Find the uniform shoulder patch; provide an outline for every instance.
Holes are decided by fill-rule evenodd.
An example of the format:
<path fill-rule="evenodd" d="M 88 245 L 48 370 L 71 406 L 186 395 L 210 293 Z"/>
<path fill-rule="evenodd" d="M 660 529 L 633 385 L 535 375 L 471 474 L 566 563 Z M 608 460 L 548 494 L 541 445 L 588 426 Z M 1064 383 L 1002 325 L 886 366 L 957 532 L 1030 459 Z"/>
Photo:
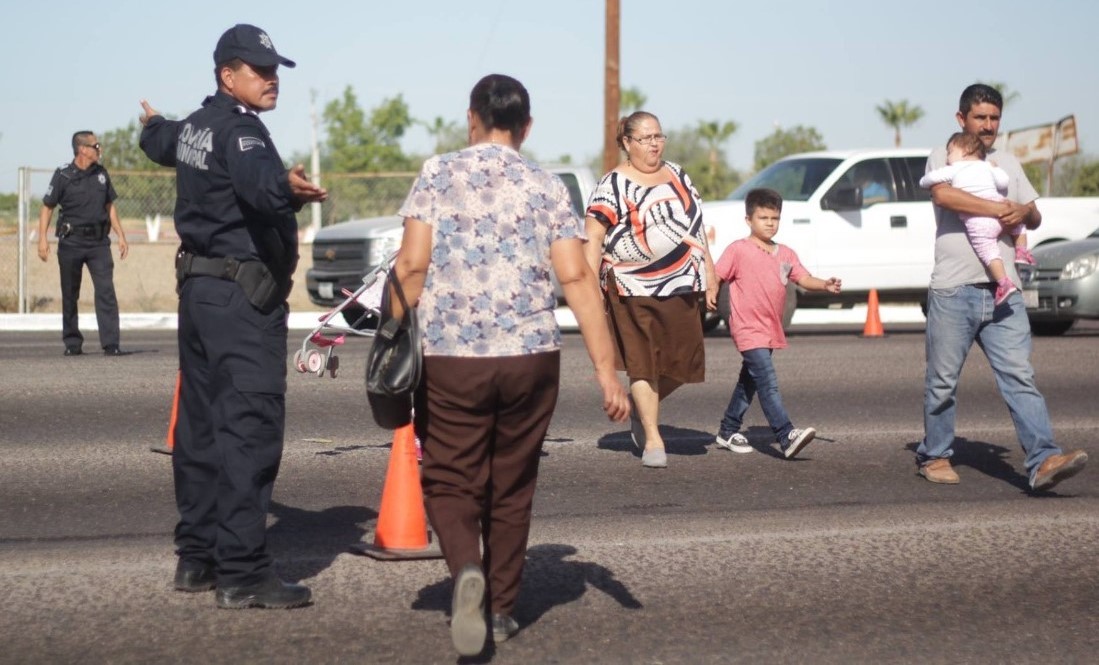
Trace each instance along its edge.
<path fill-rule="evenodd" d="M 256 137 L 240 137 L 238 140 L 239 151 L 244 152 L 254 148 L 265 148 L 266 146 L 265 142 L 260 138 Z"/>

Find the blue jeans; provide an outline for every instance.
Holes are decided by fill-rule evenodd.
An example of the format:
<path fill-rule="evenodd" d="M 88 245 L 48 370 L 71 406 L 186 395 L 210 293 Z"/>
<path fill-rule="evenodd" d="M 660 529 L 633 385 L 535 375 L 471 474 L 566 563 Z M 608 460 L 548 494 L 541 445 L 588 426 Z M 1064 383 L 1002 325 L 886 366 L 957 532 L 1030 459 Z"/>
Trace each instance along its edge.
<path fill-rule="evenodd" d="M 1000 392 L 1009 410 L 1020 443 L 1026 454 L 1025 466 L 1030 478 L 1047 457 L 1061 452 L 1053 440 L 1052 428 L 1044 399 L 1035 385 L 1034 372 L 1030 363 L 1031 341 L 1030 328 L 1020 292 L 1014 293 L 999 307 L 994 306 L 995 289 L 990 286 L 967 285 L 955 288 L 929 290 L 926 335 L 926 369 L 924 415 L 925 437 L 917 449 L 917 462 L 922 465 L 932 460 L 951 457 L 955 435 L 956 391 L 959 377 L 969 350 L 975 340 L 987 356 Z"/>
<path fill-rule="evenodd" d="M 740 430 L 744 416 L 752 402 L 754 396 L 758 394 L 761 407 L 774 434 L 783 449 L 787 446 L 787 438 L 793 427 L 782 401 L 772 360 L 772 348 L 757 348 L 742 352 L 743 362 L 738 381 L 720 424 L 719 435 L 725 438 Z"/>

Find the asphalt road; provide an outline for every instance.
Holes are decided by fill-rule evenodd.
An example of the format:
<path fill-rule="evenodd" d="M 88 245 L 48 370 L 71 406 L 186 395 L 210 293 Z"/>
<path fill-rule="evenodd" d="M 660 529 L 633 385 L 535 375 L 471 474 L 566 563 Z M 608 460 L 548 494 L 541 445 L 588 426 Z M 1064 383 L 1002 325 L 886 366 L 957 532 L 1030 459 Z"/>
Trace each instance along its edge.
<path fill-rule="evenodd" d="M 957 486 L 935 486 L 915 476 L 912 450 L 922 433 L 923 333 L 917 325 L 893 330 L 883 339 L 861 339 L 854 328 L 802 329 L 775 358 L 785 402 L 798 426 L 815 425 L 821 435 L 795 462 L 780 459 L 758 406 L 748 416 L 754 454 L 735 456 L 710 444 L 740 362 L 728 338 L 707 338 L 707 383 L 685 387 L 665 402 L 662 419 L 670 452 L 668 470 L 644 470 L 624 428 L 602 418 L 580 337 L 566 335 L 562 394 L 544 453 L 527 569 L 517 615 L 523 631 L 484 658 L 497 663 L 1094 663 L 1099 645 L 1099 426 L 1099 324 L 1060 337 L 1035 339 L 1034 362 L 1062 446 L 1088 450 L 1094 466 L 1049 494 L 1030 495 L 1009 416 L 997 394 L 983 354 L 974 349 L 961 383 Z M 371 540 L 392 436 L 372 425 L 361 385 L 365 341 L 344 346 L 339 379 L 290 374 L 286 448 L 270 521 L 270 542 L 284 577 L 311 585 L 316 605 L 296 611 L 215 610 L 212 595 L 172 592 L 174 511 L 169 458 L 148 451 L 165 438 L 176 365 L 174 332 L 124 332 L 125 358 L 63 357 L 56 332 L 0 335 L 0 662 L 454 663 L 447 625 L 450 585 L 442 561 L 379 562 L 349 553 L 349 544 Z"/>

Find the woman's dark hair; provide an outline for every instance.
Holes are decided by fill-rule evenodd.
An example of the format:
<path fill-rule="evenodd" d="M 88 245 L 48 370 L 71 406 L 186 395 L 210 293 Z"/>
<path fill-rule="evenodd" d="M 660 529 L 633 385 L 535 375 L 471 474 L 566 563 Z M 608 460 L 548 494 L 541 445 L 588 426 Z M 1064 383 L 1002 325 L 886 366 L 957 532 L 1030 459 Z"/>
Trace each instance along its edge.
<path fill-rule="evenodd" d="M 469 109 L 477 115 L 486 131 L 495 129 L 509 132 L 514 136 L 519 136 L 530 121 L 530 98 L 527 90 L 517 79 L 501 74 L 490 74 L 478 81 L 471 91 Z"/>
<path fill-rule="evenodd" d="M 948 149 L 953 145 L 967 155 L 974 155 L 983 160 L 987 155 L 987 149 L 985 145 L 977 135 L 965 132 L 956 132 L 950 136 L 946 145 Z"/>
<path fill-rule="evenodd" d="M 651 119 L 659 124 L 659 119 L 653 114 L 646 111 L 639 110 L 621 118 L 618 124 L 616 136 L 616 140 L 620 149 L 627 151 L 624 140 L 627 136 L 632 137 L 638 125 L 646 119 Z"/>

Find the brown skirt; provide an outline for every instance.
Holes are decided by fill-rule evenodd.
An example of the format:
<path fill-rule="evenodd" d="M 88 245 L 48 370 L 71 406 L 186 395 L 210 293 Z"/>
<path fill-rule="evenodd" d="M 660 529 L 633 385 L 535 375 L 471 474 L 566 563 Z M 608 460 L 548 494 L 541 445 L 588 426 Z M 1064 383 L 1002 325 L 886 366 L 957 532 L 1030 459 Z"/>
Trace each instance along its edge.
<path fill-rule="evenodd" d="M 626 371 L 630 381 L 645 380 L 656 383 L 662 376 L 681 383 L 699 383 L 705 381 L 705 361 L 701 313 L 700 293 L 692 293 L 665 297 L 621 296 L 613 286 L 606 296 L 608 321 L 616 343 L 616 359 L 617 369 Z"/>

